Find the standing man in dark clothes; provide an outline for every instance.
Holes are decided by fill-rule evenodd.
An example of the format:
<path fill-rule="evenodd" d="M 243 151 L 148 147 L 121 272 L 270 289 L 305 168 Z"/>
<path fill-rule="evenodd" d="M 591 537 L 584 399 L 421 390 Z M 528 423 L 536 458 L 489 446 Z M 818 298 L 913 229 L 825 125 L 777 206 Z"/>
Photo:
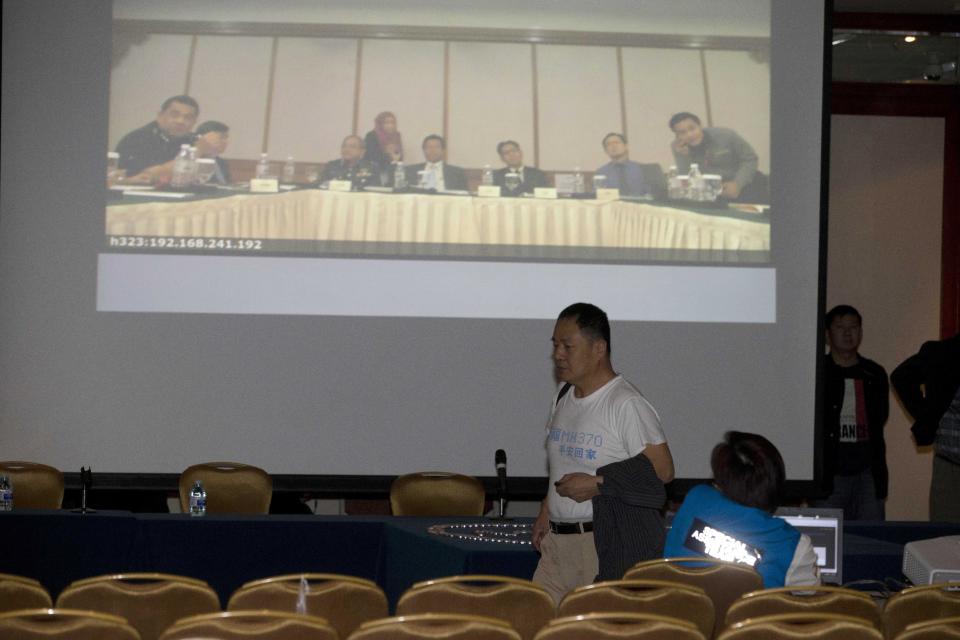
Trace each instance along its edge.
<path fill-rule="evenodd" d="M 885 455 L 884 427 L 889 414 L 889 388 L 887 374 L 883 367 L 858 353 L 862 338 L 862 317 L 852 305 L 838 305 L 825 314 L 826 336 L 830 351 L 824 358 L 825 382 L 825 400 L 823 413 L 825 476 L 833 491 L 825 500 L 815 501 L 814 506 L 844 509 L 845 520 L 884 520 L 888 485 L 888 472 Z"/>

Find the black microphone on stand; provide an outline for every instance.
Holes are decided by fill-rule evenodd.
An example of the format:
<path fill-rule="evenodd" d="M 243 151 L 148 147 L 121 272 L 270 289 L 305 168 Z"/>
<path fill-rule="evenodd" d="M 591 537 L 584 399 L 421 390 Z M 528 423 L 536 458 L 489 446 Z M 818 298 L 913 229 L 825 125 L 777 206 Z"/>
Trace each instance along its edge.
<path fill-rule="evenodd" d="M 96 513 L 96 510 L 87 507 L 87 497 L 89 489 L 92 487 L 92 468 L 81 467 L 80 475 L 81 491 L 81 504 L 80 508 L 73 509 L 72 512 L 83 514 L 92 513 Z"/>
<path fill-rule="evenodd" d="M 505 508 L 507 488 L 506 469 L 506 452 L 502 449 L 498 449 L 495 453 L 495 464 L 498 481 L 499 511 L 498 519 L 505 519 Z"/>

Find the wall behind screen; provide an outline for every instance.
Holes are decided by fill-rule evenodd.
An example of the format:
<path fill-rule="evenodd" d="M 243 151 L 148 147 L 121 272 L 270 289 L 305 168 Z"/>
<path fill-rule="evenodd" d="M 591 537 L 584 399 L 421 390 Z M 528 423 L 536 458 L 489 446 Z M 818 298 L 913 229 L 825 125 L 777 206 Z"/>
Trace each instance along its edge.
<path fill-rule="evenodd" d="M 95 313 L 95 258 L 103 240 L 103 152 L 108 143 L 111 10 L 100 2 L 4 2 L 3 51 L 3 182 L 0 239 L 0 457 L 42 460 L 69 470 L 91 464 L 97 472 L 175 472 L 201 459 L 231 458 L 258 464 L 273 473 L 384 474 L 439 467 L 492 475 L 492 450 L 507 449 L 513 475 L 538 475 L 543 472 L 542 429 L 553 387 L 548 356 L 552 321 L 517 321 L 149 314 Z M 819 336 L 816 327 L 819 167 L 822 7 L 790 2 L 776 5 L 773 39 L 785 47 L 773 52 L 773 172 L 792 179 L 779 184 L 774 203 L 784 224 L 774 224 L 772 241 L 778 277 L 777 324 L 619 323 L 614 315 L 613 357 L 616 367 L 641 387 L 662 415 L 681 477 L 705 477 L 707 453 L 726 428 L 768 432 L 784 453 L 791 478 L 812 478 L 814 370 Z M 143 108 L 155 113 L 155 100 Z"/>

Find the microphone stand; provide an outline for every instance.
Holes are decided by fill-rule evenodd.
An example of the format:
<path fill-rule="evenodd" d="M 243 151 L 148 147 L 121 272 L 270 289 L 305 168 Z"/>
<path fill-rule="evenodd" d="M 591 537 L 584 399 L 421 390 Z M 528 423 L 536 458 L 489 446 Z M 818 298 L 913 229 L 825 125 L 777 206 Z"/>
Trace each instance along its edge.
<path fill-rule="evenodd" d="M 90 468 L 81 467 L 80 477 L 81 485 L 81 504 L 80 508 L 72 509 L 72 512 L 81 514 L 96 513 L 96 510 L 87 507 L 87 499 L 88 491 L 92 486 L 92 469 Z"/>

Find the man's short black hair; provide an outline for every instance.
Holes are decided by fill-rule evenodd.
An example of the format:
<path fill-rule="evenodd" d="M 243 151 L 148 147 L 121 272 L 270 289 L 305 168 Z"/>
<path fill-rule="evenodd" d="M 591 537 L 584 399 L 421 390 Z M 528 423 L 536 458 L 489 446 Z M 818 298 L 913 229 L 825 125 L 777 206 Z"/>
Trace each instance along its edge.
<path fill-rule="evenodd" d="M 859 323 L 862 325 L 862 317 L 858 310 L 850 305 L 842 304 L 834 307 L 827 312 L 825 316 L 825 327 L 828 329 L 837 318 L 850 315 L 856 317 Z"/>
<path fill-rule="evenodd" d="M 611 335 L 609 321 L 605 312 L 593 304 L 579 302 L 571 305 L 564 309 L 558 316 L 558 320 L 567 319 L 574 319 L 581 333 L 590 340 L 603 339 L 607 346 L 607 354 L 609 355 L 611 350 L 610 341 Z"/>
<path fill-rule="evenodd" d="M 496 148 L 498 155 L 502 155 L 502 150 L 505 146 L 510 145 L 514 145 L 519 151 L 520 145 L 516 141 L 510 140 L 506 140 L 499 143 Z"/>
<path fill-rule="evenodd" d="M 715 484 L 725 496 L 738 503 L 772 513 L 778 506 L 785 480 L 785 467 L 780 453 L 769 440 L 758 434 L 730 431 L 725 434 L 724 441 L 715 446 L 711 455 L 711 465 Z"/>
<path fill-rule="evenodd" d="M 354 139 L 359 141 L 361 148 L 365 148 L 365 140 L 361 136 L 354 134 L 350 134 L 345 136 L 341 142 L 341 147 L 347 140 Z"/>
<path fill-rule="evenodd" d="M 191 107 L 199 114 L 200 108 L 198 102 L 190 96 L 186 95 L 177 95 L 166 99 L 162 104 L 161 108 L 161 112 L 167 110 L 168 107 L 175 102 L 187 105 Z"/>
<path fill-rule="evenodd" d="M 209 120 L 204 122 L 197 127 L 195 131 L 196 135 L 200 136 L 210 132 L 225 133 L 229 133 L 229 126 L 222 122 L 213 120 Z"/>
<path fill-rule="evenodd" d="M 441 143 L 441 148 L 445 149 L 445 141 L 443 137 L 439 135 L 435 134 L 430 134 L 424 138 L 422 143 L 421 148 L 425 147 L 426 143 L 431 140 L 437 140 Z"/>
<path fill-rule="evenodd" d="M 610 132 L 604 136 L 602 140 L 602 144 L 603 148 L 605 148 L 607 140 L 612 137 L 618 137 L 624 144 L 628 144 L 627 138 L 624 134 L 616 132 Z"/>
<path fill-rule="evenodd" d="M 680 122 L 687 119 L 693 120 L 697 125 L 701 125 L 701 121 L 699 117 L 692 113 L 688 112 L 680 112 L 675 114 L 670 118 L 669 123 L 669 128 L 673 131 L 674 126 Z"/>

